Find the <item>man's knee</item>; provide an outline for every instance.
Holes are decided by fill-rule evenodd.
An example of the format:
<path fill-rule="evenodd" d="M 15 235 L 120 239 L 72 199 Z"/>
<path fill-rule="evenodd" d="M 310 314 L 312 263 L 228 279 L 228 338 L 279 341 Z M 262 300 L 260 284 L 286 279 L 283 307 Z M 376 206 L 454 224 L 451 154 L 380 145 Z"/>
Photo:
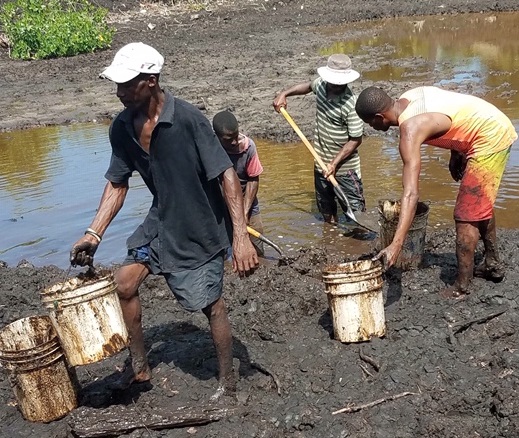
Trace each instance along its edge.
<path fill-rule="evenodd" d="M 210 319 L 216 317 L 216 318 L 221 317 L 226 315 L 227 313 L 226 307 L 223 299 L 219 297 L 219 299 L 203 309 L 202 310 L 205 315 Z"/>
<path fill-rule="evenodd" d="M 134 297 L 138 294 L 138 289 L 143 280 L 145 279 L 148 274 L 148 270 L 139 264 L 137 265 L 123 266 L 115 273 L 115 282 L 117 286 L 117 294 L 121 300 L 128 300 Z"/>

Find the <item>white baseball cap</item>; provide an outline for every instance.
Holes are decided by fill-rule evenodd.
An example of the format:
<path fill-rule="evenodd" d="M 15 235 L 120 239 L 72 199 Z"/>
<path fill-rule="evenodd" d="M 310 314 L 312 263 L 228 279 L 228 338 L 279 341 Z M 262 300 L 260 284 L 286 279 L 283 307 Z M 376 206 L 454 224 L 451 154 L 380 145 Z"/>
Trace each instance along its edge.
<path fill-rule="evenodd" d="M 116 54 L 110 66 L 105 69 L 100 75 L 101 78 L 108 79 L 116 83 L 124 83 L 129 81 L 136 77 L 141 73 L 154 74 L 160 73 L 164 62 L 163 56 L 154 48 L 141 42 L 130 43 L 122 47 Z"/>

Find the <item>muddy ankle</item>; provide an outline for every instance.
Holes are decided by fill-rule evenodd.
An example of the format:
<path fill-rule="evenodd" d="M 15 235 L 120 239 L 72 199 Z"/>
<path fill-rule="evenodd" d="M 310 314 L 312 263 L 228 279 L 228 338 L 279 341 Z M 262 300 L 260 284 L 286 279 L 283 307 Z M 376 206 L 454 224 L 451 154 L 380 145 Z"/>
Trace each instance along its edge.
<path fill-rule="evenodd" d="M 118 379 L 114 382 L 109 385 L 110 389 L 117 390 L 124 390 L 130 387 L 132 384 L 149 382 L 151 379 L 151 370 L 147 364 L 136 373 L 133 367 L 129 365 L 122 372 Z"/>
<path fill-rule="evenodd" d="M 501 263 L 497 262 L 487 263 L 488 262 L 483 262 L 474 269 L 474 276 L 498 283 L 502 281 L 505 277 L 504 268 Z"/>
<path fill-rule="evenodd" d="M 231 393 L 235 393 L 237 388 L 237 380 L 235 376 L 233 371 L 231 374 L 223 378 L 220 378 L 219 382 L 219 386 L 223 386 L 226 392 Z"/>
<path fill-rule="evenodd" d="M 220 379 L 218 383 L 218 387 L 214 394 L 210 398 L 210 402 L 216 402 L 225 397 L 229 397 L 234 399 L 236 396 L 237 384 L 237 380 L 233 373 L 226 377 Z"/>
<path fill-rule="evenodd" d="M 461 286 L 455 283 L 454 285 L 445 288 L 441 290 L 440 290 L 439 294 L 444 298 L 448 298 L 461 299 L 465 297 L 470 294 L 470 291 L 469 291 L 467 286 Z"/>

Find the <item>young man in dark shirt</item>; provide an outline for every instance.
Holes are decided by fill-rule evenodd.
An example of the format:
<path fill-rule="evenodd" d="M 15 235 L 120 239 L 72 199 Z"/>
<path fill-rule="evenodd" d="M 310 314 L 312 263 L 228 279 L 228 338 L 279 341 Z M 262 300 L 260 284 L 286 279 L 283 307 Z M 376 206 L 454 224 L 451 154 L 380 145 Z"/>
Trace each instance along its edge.
<path fill-rule="evenodd" d="M 254 141 L 239 131 L 239 125 L 235 116 L 230 111 L 221 111 L 214 116 L 213 121 L 213 128 L 217 136 L 232 162 L 241 184 L 242 191 L 244 198 L 244 213 L 250 226 L 261 234 L 263 233 L 263 227 L 257 195 L 259 187 L 259 178 L 263 170 Z M 259 256 L 264 256 L 264 251 L 263 242 L 259 239 L 251 236 L 251 240 Z"/>

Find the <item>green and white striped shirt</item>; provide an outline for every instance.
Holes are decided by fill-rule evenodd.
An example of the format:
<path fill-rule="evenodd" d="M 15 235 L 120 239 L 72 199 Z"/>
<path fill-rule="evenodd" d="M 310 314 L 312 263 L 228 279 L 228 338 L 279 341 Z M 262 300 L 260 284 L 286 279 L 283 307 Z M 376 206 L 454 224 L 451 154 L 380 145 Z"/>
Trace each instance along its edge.
<path fill-rule="evenodd" d="M 347 85 L 344 94 L 331 100 L 327 99 L 326 92 L 326 82 L 319 77 L 312 82 L 311 86 L 312 90 L 316 96 L 316 111 L 315 144 L 316 150 L 318 154 L 326 164 L 330 163 L 348 141 L 352 137 L 361 137 L 363 133 L 363 122 L 357 114 L 355 110 L 355 106 L 357 98 Z M 360 179 L 361 176 L 359 151 L 356 151 L 337 167 L 336 174 L 338 176 L 344 175 L 348 170 L 355 170 Z M 316 162 L 315 167 L 320 170 Z"/>

